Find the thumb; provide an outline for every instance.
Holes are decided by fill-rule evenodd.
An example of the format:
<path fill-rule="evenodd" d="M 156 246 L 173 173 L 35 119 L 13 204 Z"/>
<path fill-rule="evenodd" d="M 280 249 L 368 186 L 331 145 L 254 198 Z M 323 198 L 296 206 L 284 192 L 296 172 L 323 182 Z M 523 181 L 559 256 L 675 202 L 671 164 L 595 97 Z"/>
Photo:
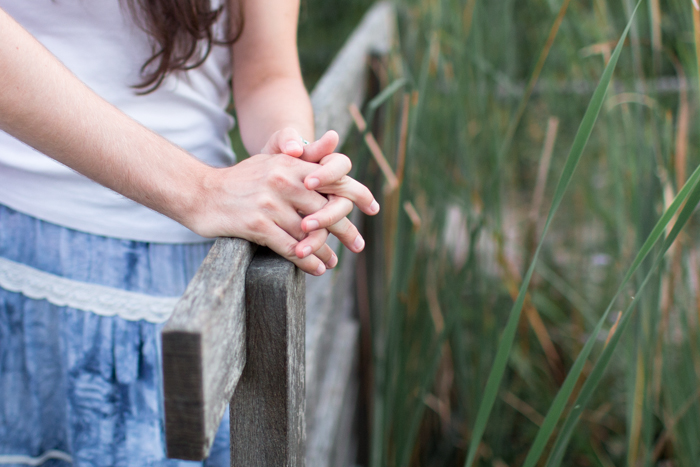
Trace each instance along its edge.
<path fill-rule="evenodd" d="M 339 136 L 335 131 L 331 130 L 325 133 L 320 139 L 308 144 L 303 147 L 303 153 L 301 156 L 301 160 L 316 163 L 320 162 L 322 158 L 334 152 L 339 142 Z"/>
<path fill-rule="evenodd" d="M 262 154 L 285 154 L 294 157 L 300 157 L 303 153 L 303 139 L 295 129 L 291 128 L 285 128 L 274 133 L 270 138 L 267 143 L 261 151 Z"/>

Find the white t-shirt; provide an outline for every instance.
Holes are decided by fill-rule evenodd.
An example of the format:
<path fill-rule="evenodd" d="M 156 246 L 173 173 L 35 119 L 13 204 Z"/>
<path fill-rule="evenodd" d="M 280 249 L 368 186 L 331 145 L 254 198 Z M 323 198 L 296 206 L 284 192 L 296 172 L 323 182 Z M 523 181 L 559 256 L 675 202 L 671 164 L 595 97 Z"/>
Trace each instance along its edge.
<path fill-rule="evenodd" d="M 134 119 L 212 166 L 229 166 L 235 162 L 227 132 L 233 127 L 233 118 L 225 111 L 230 99 L 230 52 L 228 47 L 214 46 L 209 57 L 202 66 L 184 73 L 170 74 L 156 91 L 146 95 L 139 95 L 132 86 L 141 83 L 140 69 L 152 54 L 149 38 L 133 21 L 127 9 L 120 7 L 120 0 L 0 0 L 0 7 L 21 24 L 91 89 Z M 206 240 L 171 219 L 136 203 L 94 182 L 0 131 L 0 203 L 31 216 L 70 228 L 94 234 L 143 241 L 166 243 L 192 243 Z M 224 30 L 223 19 L 217 25 L 217 34 Z"/>

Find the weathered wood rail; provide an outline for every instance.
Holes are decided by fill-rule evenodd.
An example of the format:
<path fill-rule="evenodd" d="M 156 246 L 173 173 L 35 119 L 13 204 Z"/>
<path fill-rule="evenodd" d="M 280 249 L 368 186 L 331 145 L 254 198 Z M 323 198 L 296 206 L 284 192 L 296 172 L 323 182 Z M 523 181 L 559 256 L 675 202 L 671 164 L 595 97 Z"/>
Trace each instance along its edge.
<path fill-rule="evenodd" d="M 233 466 L 304 466 L 351 465 L 354 450 L 351 426 L 354 418 L 357 381 L 351 377 L 356 363 L 359 327 L 353 315 L 352 283 L 354 274 L 354 255 L 345 254 L 338 268 L 320 277 L 305 276 L 289 262 L 267 250 L 240 239 L 219 238 L 179 302 L 162 332 L 166 441 L 168 457 L 200 461 L 207 456 L 226 407 L 230 403 L 231 433 L 231 460 Z M 360 106 L 366 97 L 368 58 L 371 54 L 387 54 L 392 44 L 395 19 L 393 9 L 387 1 L 375 5 L 365 16 L 311 94 L 315 115 L 317 138 L 331 128 L 339 132 L 341 143 L 347 138 L 352 120 L 346 109 L 352 103 Z M 335 238 L 329 238 L 329 245 L 338 252 L 342 246 Z"/>

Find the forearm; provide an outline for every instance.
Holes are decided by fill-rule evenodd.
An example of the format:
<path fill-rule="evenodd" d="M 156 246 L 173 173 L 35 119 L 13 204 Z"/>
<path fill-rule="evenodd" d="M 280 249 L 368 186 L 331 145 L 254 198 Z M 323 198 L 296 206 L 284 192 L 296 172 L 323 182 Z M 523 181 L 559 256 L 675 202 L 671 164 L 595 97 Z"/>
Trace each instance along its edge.
<path fill-rule="evenodd" d="M 299 62 L 296 38 L 299 0 L 230 0 L 232 9 L 241 3 L 245 14 L 245 23 L 241 35 L 232 47 L 233 83 L 233 96 L 243 141 L 251 155 L 260 152 L 275 132 L 292 127 L 302 137 L 310 141 L 314 139 L 313 114 L 309 98 L 303 83 Z"/>
<path fill-rule="evenodd" d="M 207 167 L 163 138 L 142 126 L 102 99 L 84 85 L 51 54 L 17 23 L 0 9 L 0 128 L 42 152 L 99 183 L 187 225 L 187 218 L 196 202 L 198 186 L 197 181 Z"/>
<path fill-rule="evenodd" d="M 281 77 L 269 79 L 245 92 L 237 92 L 234 84 L 234 93 L 237 97 L 235 102 L 242 139 L 250 154 L 259 153 L 272 134 L 284 128 L 293 128 L 304 138 L 310 141 L 314 139 L 314 128 L 313 113 L 309 97 L 300 77 Z"/>

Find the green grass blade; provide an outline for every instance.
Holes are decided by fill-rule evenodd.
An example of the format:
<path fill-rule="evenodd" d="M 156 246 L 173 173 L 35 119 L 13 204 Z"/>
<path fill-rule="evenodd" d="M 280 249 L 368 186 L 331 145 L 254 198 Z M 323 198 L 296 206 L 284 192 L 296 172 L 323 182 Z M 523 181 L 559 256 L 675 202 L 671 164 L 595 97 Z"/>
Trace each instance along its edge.
<path fill-rule="evenodd" d="M 498 348 L 494 364 L 489 375 L 481 404 L 478 411 L 474 429 L 472 433 L 469 450 L 465 466 L 471 467 L 476 455 L 477 450 L 485 429 L 490 413 L 495 401 L 503 376 L 509 355 L 514 339 L 527 290 L 534 268 L 535 263 L 533 259 L 524 279 L 518 296 L 511 311 Z M 541 243 L 535 254 L 535 260 L 540 250 Z"/>
<path fill-rule="evenodd" d="M 395 80 L 390 84 L 375 97 L 367 103 L 367 108 L 373 112 L 377 109 L 383 104 L 398 91 L 406 85 L 408 84 L 408 80 L 404 78 L 400 78 Z"/>
<path fill-rule="evenodd" d="M 373 124 L 376 113 L 380 106 L 388 100 L 398 91 L 408 84 L 408 80 L 404 78 L 400 78 L 395 80 L 390 84 L 368 103 L 365 118 L 367 124 L 367 128 L 371 129 Z"/>
<path fill-rule="evenodd" d="M 567 158 L 564 169 L 556 189 L 553 201 L 548 214 L 539 243 L 523 281 L 517 298 L 512 308 L 498 348 L 494 363 L 488 378 L 483 398 L 480 404 L 468 451 L 465 467 L 471 467 L 473 463 L 487 423 L 501 384 L 517 329 L 518 323 L 529 284 L 545 237 L 553 217 L 561 202 L 588 140 L 603 104 L 605 96 L 624 42 L 632 23 L 630 19 L 605 69 L 598 85 L 594 93 L 577 132 L 570 152 Z M 641 2 L 635 8 L 635 12 Z"/>
<path fill-rule="evenodd" d="M 418 400 L 423 402 L 414 408 L 409 418 L 410 419 L 407 438 L 404 443 L 404 446 L 396 464 L 398 466 L 408 466 L 410 463 L 410 457 L 415 447 L 415 441 L 426 405 L 423 401 L 433 383 L 443 357 L 443 345 L 447 338 L 447 328 L 445 328 L 438 337 L 435 349 L 432 356 L 426 360 L 429 362 L 426 368 L 423 378 L 421 382 Z"/>
<path fill-rule="evenodd" d="M 591 373 L 584 384 L 558 436 L 547 463 L 547 467 L 558 467 L 561 463 L 567 445 L 581 414 L 601 380 L 614 351 L 622 335 L 632 316 L 637 304 L 641 298 L 643 290 L 661 263 L 665 254 L 678 235 L 680 231 L 685 225 L 700 201 L 700 184 L 695 178 L 693 182 L 693 189 L 674 226 L 670 233 L 663 243 L 662 248 L 642 283 L 637 291 L 633 300 L 624 312 L 616 331 L 613 335 L 597 361 Z M 690 185 L 690 179 L 686 186 Z M 592 335 L 590 340 L 596 337 Z"/>
<path fill-rule="evenodd" d="M 617 300 L 631 278 L 662 236 L 666 228 L 683 203 L 700 180 L 700 165 L 694 172 L 655 226 L 638 253 L 605 311 L 575 361 L 551 406 L 534 440 L 523 467 L 532 467 L 536 465 L 562 413 L 589 356 L 604 325 L 607 321 L 609 314 Z"/>
<path fill-rule="evenodd" d="M 515 114 L 508 127 L 505 138 L 498 155 L 500 164 L 510 148 L 512 143 L 517 129 L 521 121 L 528 103 L 545 63 L 568 8 L 570 0 L 564 0 L 555 19 L 546 42 L 541 52 L 525 90 Z"/>

